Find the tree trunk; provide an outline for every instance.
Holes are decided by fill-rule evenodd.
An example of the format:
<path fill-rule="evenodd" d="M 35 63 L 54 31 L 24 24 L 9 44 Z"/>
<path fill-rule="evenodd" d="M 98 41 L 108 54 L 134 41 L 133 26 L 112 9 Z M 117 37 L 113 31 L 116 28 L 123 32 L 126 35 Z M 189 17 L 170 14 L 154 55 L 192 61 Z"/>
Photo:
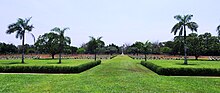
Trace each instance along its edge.
<path fill-rule="evenodd" d="M 198 60 L 199 55 L 198 57 L 196 54 L 195 59 Z"/>
<path fill-rule="evenodd" d="M 188 64 L 187 61 L 187 49 L 185 44 L 184 46 L 184 64 Z"/>
<path fill-rule="evenodd" d="M 61 51 L 59 54 L 59 64 L 61 64 Z"/>
<path fill-rule="evenodd" d="M 186 29 L 184 25 L 184 64 L 188 64 L 187 61 L 187 52 L 186 39 Z"/>
<path fill-rule="evenodd" d="M 55 55 L 55 54 L 51 54 L 52 58 L 53 60 Z"/>
<path fill-rule="evenodd" d="M 57 63 L 61 64 L 61 56 L 63 48 L 63 42 L 61 42 L 60 47 L 59 60 L 59 62 Z"/>
<path fill-rule="evenodd" d="M 145 62 L 147 60 L 146 56 L 146 52 L 145 55 Z"/>
<path fill-rule="evenodd" d="M 22 62 L 20 63 L 24 63 L 24 46 L 25 34 L 23 34 L 22 43 Z"/>
<path fill-rule="evenodd" d="M 95 62 L 96 60 L 96 52 L 95 54 Z"/>

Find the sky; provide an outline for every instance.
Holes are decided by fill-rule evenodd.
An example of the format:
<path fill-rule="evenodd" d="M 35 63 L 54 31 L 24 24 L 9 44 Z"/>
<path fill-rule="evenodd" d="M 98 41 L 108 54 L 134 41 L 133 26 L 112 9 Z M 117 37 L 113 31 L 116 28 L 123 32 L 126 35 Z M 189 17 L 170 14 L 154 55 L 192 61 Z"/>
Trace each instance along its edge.
<path fill-rule="evenodd" d="M 209 31 L 213 35 L 217 35 L 216 28 L 220 23 L 220 7 L 219 9 L 220 0 L 0 0 L 0 42 L 11 43 L 17 45 L 21 45 L 21 40 L 15 38 L 15 34 L 6 34 L 6 30 L 8 29 L 8 25 L 16 22 L 18 18 L 25 18 L 32 17 L 30 24 L 33 24 L 35 28 L 31 31 L 37 39 L 39 35 L 43 35 L 45 33 L 49 33 L 52 28 L 57 27 L 63 28 L 67 27 L 71 28 L 64 33 L 71 38 L 71 45 L 79 47 L 90 40 L 89 36 L 99 37 L 102 36 L 102 40 L 105 41 L 106 45 L 113 43 L 119 46 L 125 44 L 131 44 L 137 41 L 144 42 L 148 40 L 152 42 L 162 42 L 172 40 L 174 36 L 173 33 L 170 33 L 173 26 L 178 22 L 174 18 L 175 15 L 183 15 L 190 14 L 194 15 L 192 21 L 196 22 L 199 26 L 197 34 L 202 34 Z M 26 38 L 25 43 L 34 44 L 34 40 L 30 34 L 26 34 Z"/>

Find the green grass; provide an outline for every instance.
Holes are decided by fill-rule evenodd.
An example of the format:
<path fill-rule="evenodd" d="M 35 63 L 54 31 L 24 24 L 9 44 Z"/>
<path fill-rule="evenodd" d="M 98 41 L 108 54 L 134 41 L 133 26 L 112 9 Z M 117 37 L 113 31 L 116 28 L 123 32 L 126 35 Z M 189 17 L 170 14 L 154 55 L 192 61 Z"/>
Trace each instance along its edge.
<path fill-rule="evenodd" d="M 210 93 L 216 93 L 220 92 L 220 78 L 192 77 L 176 77 L 160 76 L 151 71 L 140 64 L 140 60 L 134 60 L 126 56 L 118 56 L 110 60 L 102 61 L 102 64 L 79 74 L 0 74 L 0 92 L 4 93 L 13 92 L 11 93 L 24 92 L 28 93 L 31 92 L 39 92 L 37 93 L 46 92 L 62 92 L 60 93 L 69 92 L 73 93 L 80 92 L 84 93 L 87 92 L 89 93 L 94 92 L 104 93 L 107 92 L 135 92 L 156 93 L 154 92 L 160 93 L 167 92 L 165 93 L 177 92 L 181 92 Z"/>
<path fill-rule="evenodd" d="M 8 65 L 13 66 L 20 65 L 31 66 L 35 65 L 40 66 L 44 65 L 42 66 L 49 65 L 57 65 L 68 66 L 66 65 L 71 66 L 75 66 L 86 63 L 93 61 L 95 60 L 83 59 L 64 59 L 62 60 L 62 64 L 58 64 L 58 59 L 49 59 L 51 60 L 47 59 L 39 59 L 41 60 L 37 59 L 36 60 L 30 59 L 25 59 L 25 64 L 23 64 L 21 63 L 21 59 L 16 59 L 18 60 L 0 60 L 0 65 Z"/>
<path fill-rule="evenodd" d="M 185 61 L 181 60 L 148 60 L 148 62 L 151 62 L 159 66 L 167 68 L 220 68 L 220 61 L 216 61 L 200 60 L 188 60 L 188 65 L 183 65 L 183 62 Z"/>

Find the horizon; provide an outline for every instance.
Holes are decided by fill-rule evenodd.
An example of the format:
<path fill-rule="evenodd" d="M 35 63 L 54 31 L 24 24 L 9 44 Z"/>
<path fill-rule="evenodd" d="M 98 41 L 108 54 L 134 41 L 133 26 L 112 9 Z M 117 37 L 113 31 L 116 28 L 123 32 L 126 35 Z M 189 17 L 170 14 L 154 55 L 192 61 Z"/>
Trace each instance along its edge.
<path fill-rule="evenodd" d="M 65 36 L 69 36 L 71 39 L 71 45 L 73 46 L 80 47 L 83 43 L 87 43 L 89 40 L 89 36 L 99 37 L 101 36 L 106 45 L 113 43 L 118 46 L 122 46 L 124 44 L 131 44 L 137 41 L 144 42 L 148 40 L 152 42 L 162 42 L 172 40 L 174 37 L 173 33 L 170 33 L 172 28 L 177 21 L 174 18 L 175 15 L 181 15 L 190 14 L 194 15 L 191 21 L 195 21 L 199 26 L 197 34 L 202 34 L 208 32 L 213 35 L 217 35 L 216 29 L 219 24 L 220 26 L 220 13 L 218 13 L 218 5 L 220 1 L 216 0 L 209 1 L 207 0 L 202 1 L 196 0 L 190 1 L 192 0 L 171 0 L 167 1 L 153 0 L 147 0 L 149 1 L 141 0 L 136 1 L 128 0 L 108 0 L 104 1 L 100 0 L 89 1 L 89 0 L 82 1 L 62 0 L 63 1 L 55 0 L 49 0 L 45 1 L 41 0 L 15 0 L 11 1 L 7 0 L 8 1 L 0 1 L 0 10 L 2 13 L 0 16 L 1 20 L 0 24 L 0 28 L 2 36 L 0 39 L 0 42 L 11 43 L 15 45 L 21 45 L 21 40 L 15 38 L 15 34 L 6 34 L 6 32 L 8 25 L 16 22 L 18 18 L 27 18 L 32 16 L 30 23 L 34 25 L 34 28 L 31 33 L 35 34 L 36 41 L 39 35 L 43 35 L 45 33 L 49 33 L 52 28 L 57 27 L 68 27 L 71 29 L 66 31 Z M 30 45 L 35 44 L 31 36 L 31 35 L 26 34 L 26 38 L 25 43 Z M 188 29 L 187 34 L 192 33 Z"/>

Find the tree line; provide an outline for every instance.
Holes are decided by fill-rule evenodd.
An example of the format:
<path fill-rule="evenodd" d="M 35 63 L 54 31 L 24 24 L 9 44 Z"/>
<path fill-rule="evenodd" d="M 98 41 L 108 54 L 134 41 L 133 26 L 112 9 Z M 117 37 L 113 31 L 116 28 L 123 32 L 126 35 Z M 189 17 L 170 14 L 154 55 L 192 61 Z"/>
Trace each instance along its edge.
<path fill-rule="evenodd" d="M 175 36 L 172 41 L 160 42 L 149 42 L 151 41 L 141 42 L 137 41 L 130 45 L 126 44 L 124 48 L 124 53 L 127 54 L 139 55 L 140 54 L 156 54 L 177 55 L 184 55 L 184 40 L 183 42 L 184 37 L 182 36 Z M 218 36 L 214 36 L 210 33 L 206 33 L 198 35 L 197 33 L 191 33 L 187 36 L 186 37 L 188 53 L 189 56 L 195 56 L 196 60 L 200 55 L 207 56 L 220 56 L 220 44 Z M 79 47 L 71 46 L 70 44 L 71 42 L 68 43 L 66 42 L 63 49 L 63 54 L 107 54 L 111 55 L 116 54 L 120 54 L 122 51 L 122 46 L 118 46 L 114 44 L 105 45 L 105 42 L 100 39 L 103 37 L 98 37 L 97 40 L 93 37 L 90 37 L 90 41 L 84 44 L 83 44 Z M 57 39 L 58 39 L 56 34 L 52 33 L 45 33 L 44 35 L 40 35 L 34 45 L 25 44 L 24 46 L 25 54 L 51 54 L 51 58 L 54 58 L 54 55 L 59 53 L 59 43 Z M 22 53 L 22 50 L 21 45 L 17 46 L 16 46 L 12 44 L 0 43 L 0 53 L 3 54 L 17 54 Z M 98 41 L 98 45 L 94 45 L 94 41 Z"/>
<path fill-rule="evenodd" d="M 147 54 L 161 54 L 180 55 L 184 55 L 184 64 L 187 64 L 187 52 L 189 55 L 193 55 L 197 58 L 201 55 L 219 55 L 219 38 L 210 34 L 212 33 L 207 33 L 199 35 L 195 33 L 192 33 L 187 36 L 186 31 L 187 33 L 187 28 L 193 32 L 193 31 L 197 32 L 198 24 L 191 21 L 193 15 L 177 15 L 173 17 L 178 21 L 174 26 L 171 31 L 175 35 L 178 33 L 178 36 L 175 36 L 174 39 L 173 41 L 161 42 L 154 42 L 152 43 L 148 41 L 144 42 L 145 43 L 140 42 L 136 42 L 132 45 L 120 46 L 121 47 L 112 44 L 105 46 L 105 42 L 101 40 L 102 37 L 95 38 L 90 36 L 90 41 L 84 44 L 79 48 L 70 45 L 71 41 L 70 37 L 64 35 L 65 31 L 70 29 L 68 28 L 64 28 L 62 29 L 58 27 L 53 28 L 50 32 L 43 34 L 45 35 L 40 35 L 34 45 L 24 44 L 25 38 L 25 34 L 28 33 L 32 35 L 35 42 L 35 36 L 30 33 L 35 26 L 29 24 L 31 17 L 27 19 L 23 19 L 19 18 L 17 22 L 13 23 L 8 26 L 7 34 L 16 33 L 16 38 L 20 38 L 22 41 L 22 45 L 17 47 L 11 44 L 0 43 L 0 53 L 5 54 L 22 53 L 22 63 L 24 63 L 24 53 L 44 53 L 51 54 L 53 59 L 55 54 L 59 54 L 59 63 L 61 63 L 61 54 L 64 53 L 70 54 L 69 53 L 75 54 L 73 53 L 86 54 L 95 54 L 95 61 L 96 59 L 96 54 L 111 54 L 120 53 L 123 51 L 128 54 L 145 54 L 145 61 Z M 220 25 L 217 27 L 218 35 L 220 35 Z"/>

